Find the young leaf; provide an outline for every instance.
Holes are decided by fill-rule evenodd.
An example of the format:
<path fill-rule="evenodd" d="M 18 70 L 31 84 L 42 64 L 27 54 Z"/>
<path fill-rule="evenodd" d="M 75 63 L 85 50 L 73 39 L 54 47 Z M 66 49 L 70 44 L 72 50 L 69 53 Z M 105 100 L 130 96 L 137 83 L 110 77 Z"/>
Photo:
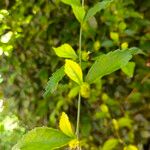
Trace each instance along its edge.
<path fill-rule="evenodd" d="M 82 84 L 83 80 L 83 76 L 82 71 L 79 65 L 80 64 L 78 64 L 75 62 L 71 60 L 66 60 L 65 65 L 65 72 L 70 79 L 71 79 L 80 85 Z"/>
<path fill-rule="evenodd" d="M 72 6 L 73 5 L 78 6 L 82 5 L 80 4 L 80 0 L 60 0 L 64 3 L 67 4 Z"/>
<path fill-rule="evenodd" d="M 118 147 L 117 146 L 119 143 L 118 139 L 111 139 L 107 140 L 104 144 L 102 148 L 102 150 L 114 150 Z"/>
<path fill-rule="evenodd" d="M 132 57 L 132 56 L 129 50 L 117 50 L 115 51 L 107 53 L 109 54 L 104 54 L 99 57 L 98 58 L 92 66 L 89 71 L 87 75 L 86 80 L 88 83 L 92 83 L 93 82 L 97 79 L 109 74 L 121 68 L 127 64 L 128 62 Z"/>
<path fill-rule="evenodd" d="M 135 67 L 135 63 L 133 62 L 129 62 L 127 65 L 120 69 L 128 76 L 131 77 L 133 77 L 133 75 Z"/>
<path fill-rule="evenodd" d="M 84 19 L 84 21 L 87 21 L 92 17 L 98 12 L 108 7 L 109 5 L 112 1 L 113 0 L 104 0 L 106 1 L 99 2 L 93 6 L 93 7 L 89 9 Z"/>
<path fill-rule="evenodd" d="M 59 46 L 61 47 L 53 48 L 57 56 L 61 57 L 66 58 L 76 59 L 77 57 L 77 56 L 73 48 L 68 44 L 62 44 L 64 45 Z"/>
<path fill-rule="evenodd" d="M 13 150 L 39 150 L 37 149 L 46 150 L 52 150 L 60 148 L 68 144 L 70 144 L 68 143 L 74 139 L 75 138 L 69 137 L 62 132 L 58 130 L 52 128 L 44 127 L 39 127 L 30 131 L 26 134 L 23 137 L 12 149 Z"/>
<path fill-rule="evenodd" d="M 76 86 L 72 88 L 71 89 L 68 94 L 69 99 L 70 98 L 73 98 L 77 96 L 80 90 L 80 86 Z"/>
<path fill-rule="evenodd" d="M 71 124 L 68 117 L 66 113 L 63 112 L 60 118 L 59 125 L 60 130 L 65 134 L 70 137 L 75 137 L 73 130 L 71 126 Z"/>
<path fill-rule="evenodd" d="M 64 66 L 59 69 L 54 73 L 52 75 L 49 79 L 49 80 L 45 89 L 44 97 L 47 97 L 56 90 L 58 83 L 64 76 L 65 74 L 64 70 Z"/>
<path fill-rule="evenodd" d="M 80 6 L 77 6 L 73 5 L 72 8 L 74 14 L 77 20 L 81 23 L 82 23 L 85 16 L 85 11 L 84 7 Z"/>

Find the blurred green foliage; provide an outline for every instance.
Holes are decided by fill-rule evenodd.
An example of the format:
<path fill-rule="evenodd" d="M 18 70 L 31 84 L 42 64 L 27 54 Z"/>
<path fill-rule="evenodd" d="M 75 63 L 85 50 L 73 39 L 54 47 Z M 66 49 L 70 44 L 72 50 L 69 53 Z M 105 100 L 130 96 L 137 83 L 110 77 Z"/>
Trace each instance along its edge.
<path fill-rule="evenodd" d="M 0 1 L 0 149 L 9 150 L 17 141 L 21 137 L 24 132 L 37 126 L 57 126 L 58 120 L 61 112 L 64 111 L 68 114 L 75 127 L 76 121 L 77 99 L 77 94 L 78 90 L 71 80 L 68 85 L 68 79 L 64 78 L 54 94 L 51 95 L 47 98 L 43 98 L 44 89 L 50 75 L 60 67 L 63 63 L 62 59 L 58 58 L 51 47 L 56 47 L 64 43 L 70 43 L 74 49 L 78 49 L 79 24 L 75 19 L 70 7 L 60 3 L 60 0 L 11 0 Z M 89 149 L 94 150 L 101 149 L 103 145 L 109 145 L 104 143 L 114 140 L 118 148 L 117 150 L 123 149 L 122 145 L 117 143 L 116 139 L 121 139 L 123 143 L 137 145 L 140 150 L 144 150 L 144 146 L 150 137 L 150 102 L 149 104 L 150 96 L 149 92 L 150 86 L 150 4 L 149 0 L 139 1 L 141 0 L 114 0 L 110 7 L 90 19 L 83 27 L 83 39 L 82 68 L 86 73 L 92 62 L 101 54 L 120 48 L 124 49 L 128 47 L 135 46 L 142 49 L 145 55 L 134 56 L 133 60 L 135 63 L 134 75 L 127 76 L 124 71 L 119 71 L 101 79 L 90 87 L 90 97 L 87 99 L 82 99 L 81 116 L 81 136 L 83 149 Z M 95 4 L 98 0 L 87 1 L 85 3 L 85 8 L 87 9 Z"/>

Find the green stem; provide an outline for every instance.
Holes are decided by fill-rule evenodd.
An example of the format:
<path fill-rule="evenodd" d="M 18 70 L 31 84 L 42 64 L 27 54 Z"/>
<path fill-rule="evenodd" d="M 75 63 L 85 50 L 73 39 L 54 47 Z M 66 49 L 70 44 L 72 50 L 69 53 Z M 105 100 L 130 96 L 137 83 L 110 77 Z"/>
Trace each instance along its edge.
<path fill-rule="evenodd" d="M 79 92 L 78 99 L 78 106 L 77 110 L 78 108 L 77 113 L 77 119 L 76 132 L 77 138 L 79 141 L 79 130 L 80 120 L 80 116 L 81 102 L 81 96 Z M 82 23 L 80 26 L 79 41 L 79 63 L 81 67 L 81 62 L 82 52 L 81 48 L 82 50 Z M 84 7 L 84 0 L 82 0 L 82 7 Z M 80 146 L 77 148 L 80 150 Z"/>
<path fill-rule="evenodd" d="M 81 67 L 81 62 L 82 52 L 81 47 L 82 49 L 82 27 L 80 27 L 80 31 L 79 40 L 79 63 Z"/>
<path fill-rule="evenodd" d="M 79 129 L 80 119 L 80 115 L 81 101 L 81 96 L 79 92 L 78 99 L 78 106 L 77 115 L 77 119 L 76 132 L 77 138 L 79 141 Z"/>

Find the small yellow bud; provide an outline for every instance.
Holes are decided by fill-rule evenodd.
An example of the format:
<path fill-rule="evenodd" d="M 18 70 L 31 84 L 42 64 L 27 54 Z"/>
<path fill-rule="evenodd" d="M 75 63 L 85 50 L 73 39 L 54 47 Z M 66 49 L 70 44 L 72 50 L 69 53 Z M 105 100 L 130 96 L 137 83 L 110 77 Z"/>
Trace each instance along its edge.
<path fill-rule="evenodd" d="M 108 107 L 106 106 L 108 105 L 102 104 L 100 106 L 101 111 L 105 113 L 108 113 L 109 111 Z"/>
<path fill-rule="evenodd" d="M 78 147 L 79 143 L 80 142 L 76 139 L 72 140 L 69 142 L 69 147 L 72 149 L 74 149 Z"/>
<path fill-rule="evenodd" d="M 125 42 L 121 44 L 121 49 L 127 49 L 128 48 L 128 44 L 129 43 Z"/>
<path fill-rule="evenodd" d="M 83 51 L 82 54 L 82 60 L 87 61 L 89 58 L 89 53 L 85 51 Z"/>
<path fill-rule="evenodd" d="M 119 40 L 119 34 L 116 32 L 110 32 L 110 35 L 111 39 L 115 41 L 116 42 L 120 41 Z"/>
<path fill-rule="evenodd" d="M 119 130 L 119 127 L 118 123 L 116 119 L 112 119 L 112 123 L 114 127 L 115 130 Z"/>
<path fill-rule="evenodd" d="M 95 51 L 98 51 L 100 49 L 101 45 L 101 44 L 98 40 L 96 41 L 95 41 L 93 46 Z"/>
<path fill-rule="evenodd" d="M 90 96 L 90 87 L 88 83 L 84 82 L 83 83 L 80 88 L 80 93 L 82 97 L 87 98 Z"/>

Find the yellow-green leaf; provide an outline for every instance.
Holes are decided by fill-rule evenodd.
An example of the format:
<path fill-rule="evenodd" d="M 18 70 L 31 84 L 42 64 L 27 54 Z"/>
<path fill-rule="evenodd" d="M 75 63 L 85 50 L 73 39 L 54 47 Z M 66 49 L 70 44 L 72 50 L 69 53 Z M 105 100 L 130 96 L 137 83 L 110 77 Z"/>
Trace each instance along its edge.
<path fill-rule="evenodd" d="M 65 43 L 66 44 L 61 45 L 60 47 L 54 48 L 53 48 L 57 56 L 61 57 L 66 58 L 76 59 L 77 57 L 77 56 L 74 50 L 70 45 Z"/>
<path fill-rule="evenodd" d="M 102 148 L 102 150 L 115 150 L 117 147 L 119 143 L 118 139 L 117 139 L 111 138 L 113 139 L 108 139 L 104 144 Z"/>
<path fill-rule="evenodd" d="M 132 145 L 127 145 L 129 146 L 125 146 L 123 150 L 138 150 L 138 148 L 136 146 Z"/>
<path fill-rule="evenodd" d="M 67 58 L 65 65 L 65 72 L 70 79 L 71 79 L 80 85 L 82 84 L 83 80 L 83 76 L 82 71 L 79 65 L 80 64 L 78 64 L 75 62 L 71 60 L 68 60 Z"/>
<path fill-rule="evenodd" d="M 56 149 L 61 148 L 69 144 L 74 138 L 75 137 L 70 137 L 66 135 L 62 132 L 58 130 L 52 128 L 44 127 L 39 127 L 30 131 L 21 138 L 18 142 L 12 149 L 13 150 L 46 150 L 52 150 Z"/>
<path fill-rule="evenodd" d="M 84 82 L 83 83 L 80 88 L 80 93 L 82 97 L 87 98 L 90 96 L 90 85 L 88 83 Z"/>
<path fill-rule="evenodd" d="M 132 127 L 132 123 L 133 121 L 127 116 L 123 117 L 122 116 L 119 120 L 118 118 L 118 124 L 120 128 L 122 128 L 126 127 L 130 129 Z"/>
<path fill-rule="evenodd" d="M 59 125 L 60 130 L 65 134 L 70 137 L 74 137 L 75 136 L 73 130 L 71 126 L 71 124 L 67 115 L 65 112 L 62 112 L 62 114 L 60 118 Z"/>
<path fill-rule="evenodd" d="M 69 90 L 68 96 L 69 98 L 73 98 L 77 96 L 80 90 L 80 86 L 76 86 L 76 87 L 71 88 L 70 92 Z"/>
<path fill-rule="evenodd" d="M 132 77 L 133 77 L 135 67 L 135 63 L 133 62 L 128 62 L 128 64 L 122 68 L 121 69 L 127 76 Z"/>
<path fill-rule="evenodd" d="M 77 6 L 73 5 L 72 8 L 74 14 L 77 20 L 81 23 L 82 23 L 85 16 L 85 11 L 84 7 L 80 6 Z"/>
<path fill-rule="evenodd" d="M 78 147 L 79 143 L 79 140 L 75 139 L 73 139 L 73 140 L 69 142 L 69 145 L 70 149 L 74 149 Z"/>

